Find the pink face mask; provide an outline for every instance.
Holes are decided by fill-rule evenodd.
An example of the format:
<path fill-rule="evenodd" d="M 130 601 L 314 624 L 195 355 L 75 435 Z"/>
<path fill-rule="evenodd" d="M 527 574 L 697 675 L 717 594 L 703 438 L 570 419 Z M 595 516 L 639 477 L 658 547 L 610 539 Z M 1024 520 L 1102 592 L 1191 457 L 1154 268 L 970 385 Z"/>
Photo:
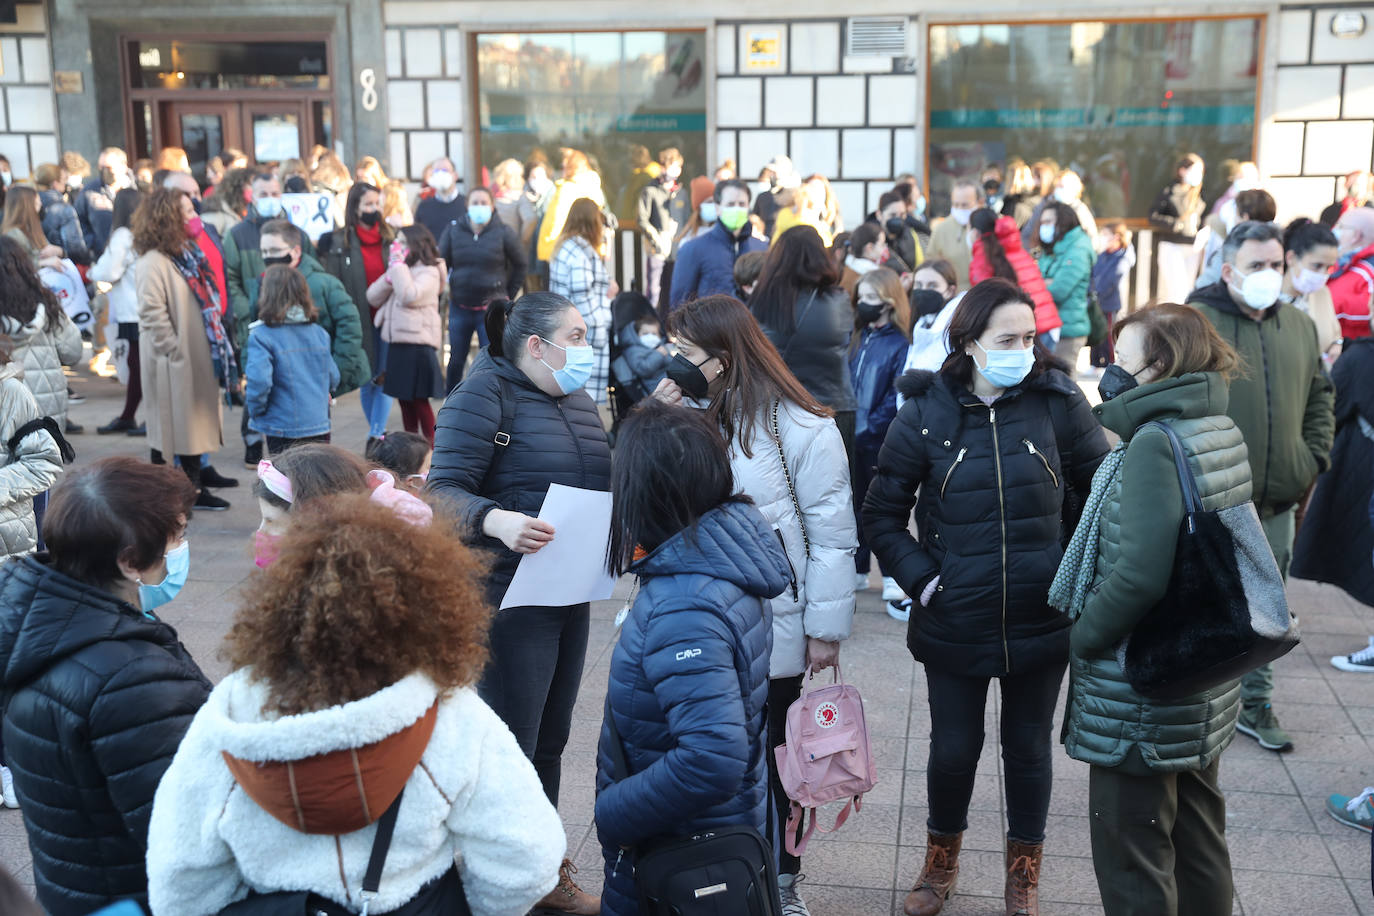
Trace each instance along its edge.
<path fill-rule="evenodd" d="M 272 534 L 259 530 L 254 533 L 254 553 L 255 565 L 259 568 L 265 569 L 277 560 L 280 550 L 281 534 Z"/>

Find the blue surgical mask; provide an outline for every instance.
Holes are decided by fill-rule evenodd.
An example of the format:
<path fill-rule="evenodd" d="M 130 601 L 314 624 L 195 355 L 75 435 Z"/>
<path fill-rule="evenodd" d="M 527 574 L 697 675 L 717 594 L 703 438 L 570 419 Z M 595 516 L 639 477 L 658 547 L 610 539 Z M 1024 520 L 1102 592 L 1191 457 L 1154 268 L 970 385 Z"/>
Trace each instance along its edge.
<path fill-rule="evenodd" d="M 979 367 L 979 371 L 989 383 L 998 388 L 1005 389 L 1018 385 L 1025 379 L 1035 364 L 1034 347 L 988 351 L 976 340 L 975 345 L 985 353 L 987 367 Z"/>
<path fill-rule="evenodd" d="M 1057 226 L 1053 224 L 1041 224 L 1039 228 L 1039 237 L 1042 243 L 1047 244 L 1054 244 L 1057 230 Z"/>
<path fill-rule="evenodd" d="M 467 209 L 467 213 L 469 221 L 473 226 L 479 226 L 489 223 L 492 217 L 492 208 L 487 205 L 469 205 Z"/>
<path fill-rule="evenodd" d="M 155 585 L 148 585 L 139 580 L 138 591 L 142 610 L 147 616 L 156 608 L 168 603 L 175 598 L 187 581 L 189 573 L 189 541 L 183 540 L 177 547 L 166 553 L 166 574 L 162 582 Z"/>
<path fill-rule="evenodd" d="M 662 338 L 657 334 L 643 334 L 639 336 L 639 340 L 642 346 L 648 349 L 655 349 L 663 343 Z"/>
<path fill-rule="evenodd" d="M 700 218 L 703 223 L 715 223 L 718 217 L 718 209 L 717 204 L 713 201 L 704 201 L 699 208 Z"/>
<path fill-rule="evenodd" d="M 562 347 L 546 339 L 540 338 L 546 343 L 565 352 L 566 358 L 564 368 L 555 369 L 547 364 L 541 357 L 540 361 L 552 372 L 555 381 L 565 396 L 585 387 L 591 376 L 596 363 L 596 355 L 591 345 Z"/>
<path fill-rule="evenodd" d="M 279 216 L 282 211 L 282 202 L 280 198 L 267 197 L 255 201 L 255 207 L 259 215 L 266 219 L 273 219 Z"/>

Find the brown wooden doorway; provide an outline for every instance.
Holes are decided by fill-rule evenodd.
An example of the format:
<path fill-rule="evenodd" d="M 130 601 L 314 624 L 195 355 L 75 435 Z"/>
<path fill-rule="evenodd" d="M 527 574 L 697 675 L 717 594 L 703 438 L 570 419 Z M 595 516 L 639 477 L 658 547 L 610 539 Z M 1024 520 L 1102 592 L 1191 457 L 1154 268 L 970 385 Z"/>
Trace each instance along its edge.
<path fill-rule="evenodd" d="M 176 101 L 159 103 L 161 134 L 164 144 L 185 149 L 193 174 L 203 178 L 208 160 L 228 148 L 242 149 L 254 163 L 278 162 L 284 159 L 303 156 L 315 142 L 315 131 L 308 101 L 278 102 L 252 100 L 239 102 L 209 101 Z"/>

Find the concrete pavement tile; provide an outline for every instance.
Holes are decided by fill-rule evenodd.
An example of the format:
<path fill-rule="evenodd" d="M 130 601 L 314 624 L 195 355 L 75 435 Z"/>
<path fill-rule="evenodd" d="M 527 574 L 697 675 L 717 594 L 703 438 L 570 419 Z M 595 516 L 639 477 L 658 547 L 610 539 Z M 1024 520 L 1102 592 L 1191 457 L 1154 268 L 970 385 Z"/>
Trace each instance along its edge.
<path fill-rule="evenodd" d="M 1326 847 L 1338 870 L 1343 877 L 1352 881 L 1363 879 L 1366 893 L 1370 891 L 1370 839 L 1368 835 L 1347 827 L 1343 835 L 1322 836 Z"/>
<path fill-rule="evenodd" d="M 907 768 L 910 763 L 907 752 L 908 741 L 903 737 L 871 737 L 870 744 L 874 760 L 878 768 Z M 925 765 L 924 757 L 921 757 L 921 767 Z"/>
<path fill-rule="evenodd" d="M 1348 706 L 1343 707 L 1358 731 L 1367 738 L 1374 738 L 1374 707 L 1368 706 Z"/>
<path fill-rule="evenodd" d="M 820 849 L 841 842 L 892 845 L 898 843 L 898 824 L 901 813 L 901 805 L 876 805 L 865 801 L 861 811 L 853 812 L 842 827 L 832 833 L 821 833 L 823 829 L 832 827 L 839 812 L 843 807 L 839 802 L 831 803 L 818 811 L 820 826 L 810 842 L 817 844 L 818 854 Z"/>
<path fill-rule="evenodd" d="M 901 805 L 904 788 L 903 781 L 907 775 L 907 771 L 895 768 L 879 767 L 877 771 L 877 780 L 872 791 L 864 796 L 864 804 Z"/>
<path fill-rule="evenodd" d="M 1086 816 L 1073 816 L 1050 814 L 1047 821 L 1045 846 L 1047 855 L 1057 857 L 1061 856 L 1091 859 L 1090 817 Z"/>
<path fill-rule="evenodd" d="M 1057 775 L 1053 782 L 1049 813 L 1054 814 L 1085 817 L 1089 816 L 1088 781 L 1083 777 L 1059 778 Z"/>
<path fill-rule="evenodd" d="M 999 852 L 1003 850 L 1006 827 L 1002 814 L 996 810 L 971 810 L 967 814 L 968 827 L 964 834 L 963 849 Z M 925 847 L 928 837 L 927 822 L 928 808 L 920 805 L 909 805 L 903 807 L 900 845 Z"/>
<path fill-rule="evenodd" d="M 1293 833 L 1242 827 L 1227 827 L 1227 841 L 1230 849 L 1233 869 L 1267 869 L 1276 872 L 1322 876 L 1339 876 L 1340 872 L 1327 849 L 1322 837 L 1314 833 Z"/>
<path fill-rule="evenodd" d="M 1003 792 L 1000 778 L 994 774 L 980 774 L 975 775 L 974 787 L 970 802 L 970 810 L 1002 811 L 1003 806 Z M 903 801 L 904 805 L 926 806 L 927 802 L 927 789 L 926 772 L 920 771 L 908 770 Z"/>
<path fill-rule="evenodd" d="M 1242 828 L 1254 828 L 1260 830 L 1305 833 L 1316 833 L 1316 827 L 1310 814 L 1300 799 L 1290 794 L 1286 795 L 1236 791 L 1225 793 L 1227 829 Z"/>
<path fill-rule="evenodd" d="M 26 836 L 26 830 L 21 810 L 11 809 L 0 806 L 0 836 Z"/>
<path fill-rule="evenodd" d="M 1358 912 L 1364 916 L 1374 916 L 1374 894 L 1372 894 L 1369 880 L 1353 880 L 1346 881 L 1349 892 L 1356 903 Z"/>
<path fill-rule="evenodd" d="M 814 882 L 808 873 L 806 880 L 800 884 L 800 894 L 811 912 L 817 916 L 855 916 L 888 913 L 892 907 L 892 892 L 889 888 L 884 890 L 838 886 L 823 886 Z"/>
<path fill-rule="evenodd" d="M 1293 916 L 1297 914 L 1319 914 L 1323 916 L 1356 916 L 1359 911 L 1349 888 L 1341 878 L 1298 875 L 1262 870 L 1236 870 L 1234 879 L 1246 916 Z"/>
<path fill-rule="evenodd" d="M 980 897 L 1002 897 L 1004 890 L 1005 860 L 1002 851 L 997 852 L 969 849 L 961 853 L 959 861 L 960 869 L 957 888 L 960 893 Z M 908 889 L 915 884 L 924 865 L 926 852 L 925 845 L 899 847 L 897 863 L 898 887 Z M 1042 894 L 1045 885 L 1042 879 Z"/>
<path fill-rule="evenodd" d="M 594 823 L 595 791 L 591 786 L 573 786 L 560 783 L 558 811 L 565 825 L 588 826 Z"/>
<path fill-rule="evenodd" d="M 1275 759 L 1275 754 L 1261 750 L 1250 741 L 1243 745 L 1234 744 L 1223 754 L 1219 769 L 1219 780 L 1221 788 L 1229 796 L 1232 791 L 1285 794 L 1292 796 L 1294 789 L 1292 779 L 1280 760 Z M 1254 747 L 1263 757 L 1247 755 L 1241 752 L 1248 745 Z"/>
<path fill-rule="evenodd" d="M 1374 676 L 1355 673 L 1342 672 L 1329 666 L 1330 673 L 1328 681 L 1339 702 L 1345 705 L 1374 706 Z"/>
<path fill-rule="evenodd" d="M 1295 750 L 1281 755 L 1286 758 L 1297 757 L 1330 763 L 1350 762 L 1367 763 L 1374 759 L 1374 751 L 1368 739 L 1348 728 L 1338 733 L 1296 733 L 1293 738 Z M 1253 739 L 1237 735 L 1237 742 L 1253 743 Z"/>
<path fill-rule="evenodd" d="M 1275 698 L 1282 698 L 1281 711 L 1281 721 L 1285 729 L 1294 735 L 1295 744 L 1301 740 L 1298 736 L 1310 732 L 1348 732 L 1354 729 L 1354 723 L 1341 706 L 1330 703 L 1306 703 L 1290 702 L 1276 691 Z"/>
<path fill-rule="evenodd" d="M 1276 677 L 1274 694 L 1276 705 L 1286 709 L 1290 703 L 1304 703 L 1327 704 L 1335 703 L 1338 697 L 1328 680 L 1324 678 L 1296 677 Z"/>
<path fill-rule="evenodd" d="M 823 854 L 818 852 L 803 858 L 802 871 L 807 874 L 809 883 L 820 886 L 841 886 L 885 890 L 892 888 L 898 846 L 894 845 L 867 844 L 838 840 L 825 845 Z"/>
<path fill-rule="evenodd" d="M 8 868 L 9 863 L 30 863 L 30 856 L 27 835 L 22 832 L 17 834 L 11 833 L 0 834 L 0 863 L 6 863 Z"/>

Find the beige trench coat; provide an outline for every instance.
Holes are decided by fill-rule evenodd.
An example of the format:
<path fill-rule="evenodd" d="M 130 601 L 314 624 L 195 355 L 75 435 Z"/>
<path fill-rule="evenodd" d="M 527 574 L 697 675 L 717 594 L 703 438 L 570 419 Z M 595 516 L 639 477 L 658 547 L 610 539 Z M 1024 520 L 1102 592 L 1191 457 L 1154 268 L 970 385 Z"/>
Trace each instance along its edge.
<path fill-rule="evenodd" d="M 141 373 L 149 447 L 160 451 L 169 458 L 173 455 L 198 455 L 218 450 L 222 444 L 221 412 L 222 398 L 199 305 L 190 287 L 170 259 L 160 252 L 151 251 L 141 255 L 135 266 L 139 313 Z"/>

